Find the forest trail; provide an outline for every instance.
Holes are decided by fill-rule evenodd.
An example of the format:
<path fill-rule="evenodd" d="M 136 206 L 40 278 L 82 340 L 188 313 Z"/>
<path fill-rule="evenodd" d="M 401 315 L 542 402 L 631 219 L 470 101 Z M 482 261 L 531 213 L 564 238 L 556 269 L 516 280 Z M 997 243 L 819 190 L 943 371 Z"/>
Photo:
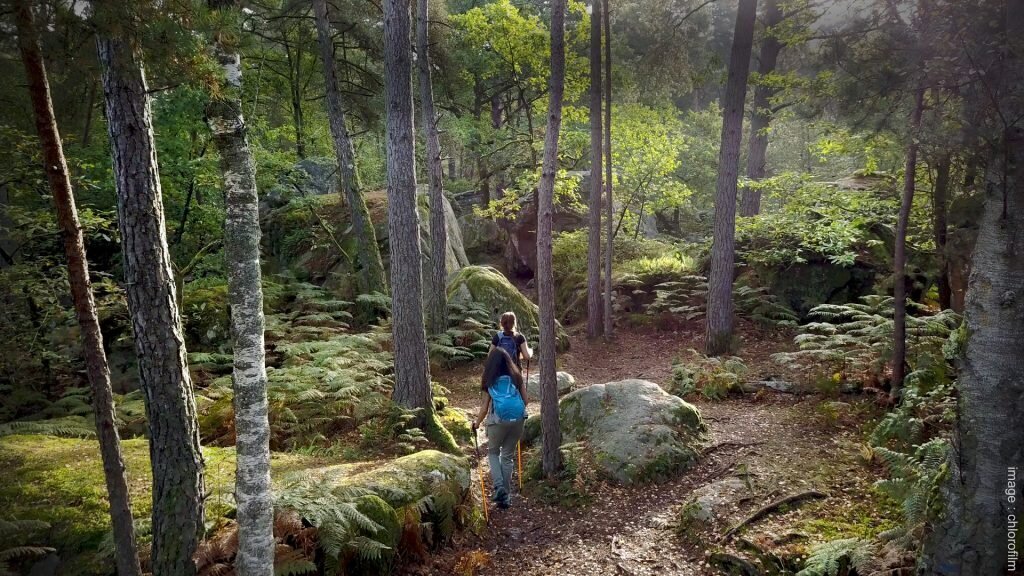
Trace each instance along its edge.
<path fill-rule="evenodd" d="M 622 574 L 635 576 L 660 574 L 709 575 L 722 573 L 707 564 L 707 550 L 718 547 L 717 543 L 702 544 L 676 534 L 680 510 L 696 488 L 727 478 L 740 478 L 748 490 L 723 517 L 728 519 L 720 531 L 778 497 L 813 489 L 829 494 L 829 498 L 775 513 L 755 523 L 742 537 L 775 550 L 813 535 L 807 526 L 829 526 L 841 532 L 855 528 L 845 519 L 868 516 L 868 522 L 885 522 L 874 517 L 869 503 L 870 485 L 877 475 L 857 459 L 857 448 L 863 436 L 856 425 L 844 425 L 844 418 L 823 418 L 818 407 L 825 400 L 768 392 L 716 402 L 696 402 L 710 430 L 710 445 L 698 466 L 666 483 L 628 487 L 600 484 L 588 491 L 586 502 L 574 505 L 548 504 L 535 497 L 517 496 L 510 511 L 491 509 L 490 523 L 479 535 L 466 531 L 451 547 L 420 566 L 406 566 L 407 574 L 558 575 Z M 698 332 L 621 331 L 615 344 L 590 343 L 574 333 L 573 350 L 560 358 L 560 367 L 577 376 L 577 387 L 635 376 L 664 384 L 670 376 L 672 358 L 700 345 Z M 740 355 L 758 377 L 773 369 L 767 355 L 791 345 L 789 335 L 743 332 L 749 339 Z M 455 373 L 447 383 L 456 406 L 475 410 L 476 372 Z M 474 470 L 473 489 L 479 491 L 479 471 L 490 484 L 485 452 L 481 444 L 481 461 Z M 864 400 L 854 410 L 873 409 Z M 477 572 L 466 570 L 468 564 L 476 564 Z"/>

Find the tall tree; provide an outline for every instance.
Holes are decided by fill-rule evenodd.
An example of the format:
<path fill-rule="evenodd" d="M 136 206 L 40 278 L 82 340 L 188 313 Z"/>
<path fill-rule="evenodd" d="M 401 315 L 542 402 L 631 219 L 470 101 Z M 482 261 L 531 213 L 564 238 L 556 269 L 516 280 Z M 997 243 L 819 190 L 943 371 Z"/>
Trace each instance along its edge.
<path fill-rule="evenodd" d="M 225 218 L 224 241 L 234 365 L 232 377 L 237 460 L 235 482 L 235 496 L 239 534 L 235 569 L 240 576 L 272 576 L 274 560 L 273 507 L 270 472 L 270 434 L 265 360 L 263 298 L 261 281 L 259 203 L 254 162 L 246 134 L 246 124 L 242 112 L 242 57 L 232 43 L 224 41 L 226 32 L 218 31 L 213 38 L 213 53 L 222 70 L 223 76 L 206 107 L 206 119 L 212 133 L 214 144 L 220 156 L 220 169 L 225 195 Z M 208 0 L 210 10 L 227 13 L 236 6 L 236 0 Z"/>
<path fill-rule="evenodd" d="M 19 48 L 24 66 L 45 168 L 61 231 L 68 265 L 68 278 L 77 319 L 82 333 L 84 358 L 92 395 L 94 414 L 108 497 L 116 552 L 115 557 L 118 574 L 129 576 L 141 576 L 128 487 L 116 421 L 109 369 L 103 346 L 103 338 L 95 306 L 82 232 L 60 135 L 55 118 L 46 70 L 33 20 L 31 0 L 17 0 L 15 15 Z"/>
<path fill-rule="evenodd" d="M 348 130 L 344 104 L 338 82 L 327 0 L 313 0 L 318 42 L 324 71 L 326 100 L 330 127 L 341 179 L 341 193 L 349 208 L 353 234 L 356 244 L 356 262 L 359 290 L 364 293 L 378 292 L 387 293 L 386 280 L 375 231 L 361 189 L 353 142 Z"/>
<path fill-rule="evenodd" d="M 783 20 L 783 13 L 779 6 L 779 0 L 766 0 L 763 17 L 763 37 L 758 58 L 757 81 L 753 96 L 747 163 L 747 177 L 752 181 L 759 181 L 766 176 L 766 155 L 768 144 L 768 132 L 773 115 L 771 99 L 776 91 L 769 77 L 776 69 L 778 57 L 783 45 L 779 39 L 777 27 Z M 761 192 L 759 188 L 744 187 L 742 193 L 740 215 L 747 217 L 758 214 L 760 210 Z"/>
<path fill-rule="evenodd" d="M 385 0 L 383 4 L 386 130 L 387 193 L 392 295 L 392 329 L 395 369 L 394 401 L 405 408 L 422 408 L 428 411 L 432 408 L 430 382 L 422 304 L 421 255 L 419 237 L 419 219 L 416 207 L 416 182 L 414 148 L 413 107 L 411 80 L 410 19 L 410 3 L 399 0 Z"/>
<path fill-rule="evenodd" d="M 706 351 L 710 356 L 728 352 L 732 346 L 734 317 L 733 312 L 732 287 L 734 276 L 735 246 L 735 222 L 736 200 L 744 108 L 756 13 L 757 0 L 740 0 L 733 38 L 726 90 L 722 100 L 723 120 L 715 201 L 715 213 L 707 308 Z"/>
<path fill-rule="evenodd" d="M 894 244 L 894 336 L 891 396 L 895 399 L 903 385 L 906 360 L 906 238 L 912 204 L 915 191 L 918 149 L 918 138 L 924 106 L 925 87 L 921 86 L 916 91 L 910 118 L 903 189 L 901 197 L 901 206 L 898 218 Z"/>
<path fill-rule="evenodd" d="M 605 338 L 610 339 L 613 334 L 612 295 L 612 284 L 613 242 L 614 237 L 613 226 L 613 174 L 611 144 L 612 82 L 611 37 L 609 0 L 602 0 L 602 13 L 605 35 L 605 56 L 604 60 L 605 68 L 605 111 L 604 134 L 605 144 L 604 148 L 605 158 L 605 183 L 607 190 L 605 212 L 606 251 L 604 258 L 604 312 L 603 317 Z"/>
<path fill-rule="evenodd" d="M 446 261 L 447 245 L 447 232 L 442 181 L 442 163 L 438 129 L 432 89 L 429 50 L 429 0 L 417 0 L 417 36 L 416 46 L 422 122 L 426 144 L 426 153 L 429 187 L 430 227 L 431 250 L 427 302 L 428 329 L 431 334 L 439 334 L 447 330 L 447 299 L 446 295 L 447 277 Z"/>
<path fill-rule="evenodd" d="M 566 0 L 552 1 L 549 94 L 548 113 L 541 179 L 538 188 L 537 257 L 537 284 L 539 307 L 540 387 L 542 429 L 542 470 L 549 479 L 555 477 L 562 469 L 561 441 L 556 374 L 556 335 L 552 262 L 553 200 L 555 178 L 558 167 L 558 150 L 565 77 L 565 34 L 564 27 Z"/>
<path fill-rule="evenodd" d="M 602 315 L 601 268 L 601 203 L 603 191 L 602 170 L 603 153 L 602 148 L 602 54 L 601 49 L 602 33 L 601 0 L 592 0 L 590 20 L 591 24 L 590 37 L 590 102 L 589 106 L 591 162 L 590 179 L 588 251 L 587 272 L 587 336 L 592 339 L 600 336 L 603 330 Z"/>
<path fill-rule="evenodd" d="M 949 274 L 949 265 L 946 250 L 948 231 L 948 214 L 951 168 L 951 155 L 945 152 L 939 159 L 935 166 L 935 178 L 933 188 L 933 236 L 936 248 L 936 256 L 938 261 L 939 271 L 936 279 L 940 308 L 949 309 L 952 304 L 952 293 Z"/>
<path fill-rule="evenodd" d="M 97 42 L 102 71 L 107 123 L 112 153 L 126 293 L 138 363 L 139 374 L 149 426 L 149 448 L 153 472 L 152 551 L 153 574 L 192 575 L 196 571 L 192 558 L 204 529 L 204 476 L 195 406 L 167 244 L 162 197 L 147 82 L 144 74 L 141 50 L 134 36 L 108 33 L 108 29 L 127 30 L 137 27 L 128 5 L 111 0 L 95 3 L 101 33 Z"/>

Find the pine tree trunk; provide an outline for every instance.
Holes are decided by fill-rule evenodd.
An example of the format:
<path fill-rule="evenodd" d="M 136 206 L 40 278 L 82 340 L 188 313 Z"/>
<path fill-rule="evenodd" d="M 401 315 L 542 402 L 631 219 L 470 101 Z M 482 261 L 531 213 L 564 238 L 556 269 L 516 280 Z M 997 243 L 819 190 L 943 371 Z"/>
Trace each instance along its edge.
<path fill-rule="evenodd" d="M 726 88 L 722 103 L 724 113 L 715 202 L 715 213 L 707 308 L 706 351 L 708 355 L 721 355 L 732 349 L 734 319 L 733 314 L 732 287 L 734 276 L 735 217 L 739 162 L 745 99 L 752 46 L 757 0 L 740 0 L 737 14 Z"/>
<path fill-rule="evenodd" d="M 204 478 L 195 403 L 188 368 L 168 249 L 150 106 L 140 49 L 133 39 L 100 36 L 97 41 L 102 70 L 108 129 L 112 150 L 114 179 L 118 198 L 118 219 L 124 265 L 125 286 L 149 428 L 149 446 L 153 474 L 152 559 L 153 574 L 190 575 L 196 573 L 192 557 L 204 529 Z M 97 4 L 97 11 L 118 11 L 118 3 L 108 0 Z"/>
<path fill-rule="evenodd" d="M 447 282 L 446 256 L 447 250 L 447 231 L 444 207 L 441 152 L 432 90 L 429 51 L 429 15 L 428 0 L 417 0 L 417 59 L 423 127 L 425 134 L 429 187 L 431 253 L 427 303 L 428 328 L 430 334 L 440 334 L 446 330 L 448 317 L 446 292 Z"/>
<path fill-rule="evenodd" d="M 895 235 L 894 264 L 894 336 L 892 370 L 891 398 L 896 399 L 902 387 L 905 374 L 906 352 L 906 235 L 915 190 L 919 134 L 924 103 L 924 88 L 920 87 L 916 90 L 914 104 L 911 113 L 904 180 L 900 211 Z"/>
<path fill-rule="evenodd" d="M 339 167 L 342 195 L 349 208 L 353 234 L 356 244 L 356 263 L 359 290 L 363 293 L 387 293 L 385 274 L 374 228 L 361 189 L 355 157 L 354 146 L 348 130 L 341 93 L 338 87 L 327 0 L 314 0 L 317 34 L 321 59 L 324 69 L 327 110 L 336 157 Z"/>
<path fill-rule="evenodd" d="M 395 368 L 394 401 L 402 407 L 432 409 L 430 382 L 422 307 L 421 255 L 419 237 L 419 219 L 416 207 L 416 182 L 414 149 L 413 106 L 411 80 L 410 15 L 409 4 L 400 0 L 385 0 L 383 5 L 384 17 L 384 42 L 387 186 L 391 277 L 392 293 L 392 330 Z"/>
<path fill-rule="evenodd" d="M 551 44 L 548 118 L 547 122 L 541 180 L 538 187 L 537 264 L 537 285 L 539 305 L 540 389 L 542 425 L 542 469 L 546 477 L 552 479 L 562 470 L 561 441 L 556 373 L 556 342 L 553 275 L 552 268 L 553 194 L 558 162 L 558 149 L 565 75 L 565 54 L 564 25 L 566 0 L 554 0 L 552 4 L 551 27 Z"/>
<path fill-rule="evenodd" d="M 605 56 L 604 60 L 605 70 L 605 115 L 604 130 L 605 176 L 607 191 L 605 211 L 606 250 L 604 258 L 604 334 L 606 341 L 613 337 L 612 288 L 613 238 L 613 181 L 611 143 L 612 86 L 611 45 L 611 36 L 609 6 L 609 0 L 602 0 L 602 15 L 605 33 Z"/>
<path fill-rule="evenodd" d="M 122 456 L 110 380 L 110 373 L 103 347 L 103 339 L 93 297 L 83 237 L 61 140 L 55 118 L 45 66 L 34 24 L 30 0 L 19 0 L 15 8 L 15 17 L 20 52 L 24 65 L 46 172 L 62 235 L 68 264 L 68 277 L 77 319 L 82 333 L 84 359 L 93 399 L 94 414 L 110 509 L 115 547 L 115 558 L 118 574 L 126 576 L 141 576 L 124 461 Z"/>
<path fill-rule="evenodd" d="M 773 115 L 771 108 L 771 98 L 776 90 L 764 79 L 774 72 L 782 45 L 776 36 L 778 32 L 775 28 L 783 19 L 777 0 L 767 0 L 764 13 L 764 34 L 758 60 L 758 83 L 754 92 L 747 163 L 747 177 L 753 181 L 758 181 L 766 177 L 766 153 L 768 145 L 768 132 Z M 746 217 L 754 216 L 760 212 L 761 190 L 744 187 L 741 200 L 740 215 Z"/>
<path fill-rule="evenodd" d="M 947 240 L 948 224 L 947 214 L 948 212 L 951 159 L 947 153 L 938 162 L 936 168 L 936 175 L 933 192 L 933 232 L 939 271 L 936 279 L 940 308 L 945 310 L 950 308 L 952 304 L 952 293 L 950 281 L 948 260 L 945 250 Z"/>
<path fill-rule="evenodd" d="M 206 108 L 206 119 L 212 133 L 214 144 L 220 156 L 220 169 L 224 188 L 226 213 L 224 239 L 234 363 L 232 378 L 237 461 L 236 465 L 235 494 L 238 528 L 238 550 L 234 565 L 239 576 L 272 576 L 275 546 L 273 531 L 274 516 L 270 472 L 270 436 L 265 359 L 263 301 L 261 280 L 259 206 L 254 162 L 247 140 L 241 100 L 242 67 L 240 54 L 215 40 L 214 55 L 223 69 L 224 79 L 217 96 L 212 98 Z M 209 0 L 211 10 L 229 9 L 235 4 L 234 0 Z"/>
<path fill-rule="evenodd" d="M 601 0 L 592 0 L 590 14 L 590 172 L 589 231 L 587 238 L 587 338 L 594 339 L 601 335 L 604 325 L 601 320 L 602 309 L 601 292 L 601 196 L 604 192 L 602 177 L 601 164 L 604 159 L 604 153 L 601 148 Z"/>

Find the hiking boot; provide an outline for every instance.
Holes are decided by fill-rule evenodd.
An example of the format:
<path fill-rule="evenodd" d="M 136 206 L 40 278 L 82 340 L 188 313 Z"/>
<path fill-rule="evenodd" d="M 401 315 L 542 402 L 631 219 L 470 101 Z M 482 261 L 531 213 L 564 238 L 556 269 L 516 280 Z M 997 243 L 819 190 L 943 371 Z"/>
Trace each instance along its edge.
<path fill-rule="evenodd" d="M 510 499 L 508 492 L 503 488 L 497 488 L 495 492 L 490 501 L 497 503 L 502 508 L 501 503 L 505 501 L 507 508 L 507 504 Z"/>
<path fill-rule="evenodd" d="M 510 496 L 506 494 L 503 499 L 497 501 L 497 508 L 504 510 L 510 508 L 511 504 L 511 500 Z"/>

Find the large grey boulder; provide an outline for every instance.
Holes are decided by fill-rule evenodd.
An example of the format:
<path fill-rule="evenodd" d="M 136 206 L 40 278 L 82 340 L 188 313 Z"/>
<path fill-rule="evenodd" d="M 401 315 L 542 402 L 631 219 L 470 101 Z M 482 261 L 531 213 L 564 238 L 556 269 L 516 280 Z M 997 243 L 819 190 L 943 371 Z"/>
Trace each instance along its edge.
<path fill-rule="evenodd" d="M 466 255 L 463 238 L 458 219 L 447 197 L 442 195 L 447 233 L 446 252 L 445 256 L 446 268 L 449 277 L 457 272 L 463 267 L 469 265 L 469 261 Z M 428 262 L 431 249 L 430 238 L 430 216 L 429 197 L 426 186 L 421 186 L 418 191 L 417 204 L 420 218 L 421 236 L 421 244 L 424 256 L 424 263 Z M 428 272 L 424 269 L 424 278 L 428 277 Z"/>
<path fill-rule="evenodd" d="M 611 480 L 624 484 L 665 480 L 691 467 L 697 462 L 707 429 L 696 407 L 666 392 L 653 382 L 635 379 L 592 385 L 572 391 L 561 399 L 559 412 L 564 443 L 578 442 L 585 444 L 586 450 L 596 466 Z M 523 439 L 529 442 L 539 435 L 539 417 L 530 417 Z"/>

